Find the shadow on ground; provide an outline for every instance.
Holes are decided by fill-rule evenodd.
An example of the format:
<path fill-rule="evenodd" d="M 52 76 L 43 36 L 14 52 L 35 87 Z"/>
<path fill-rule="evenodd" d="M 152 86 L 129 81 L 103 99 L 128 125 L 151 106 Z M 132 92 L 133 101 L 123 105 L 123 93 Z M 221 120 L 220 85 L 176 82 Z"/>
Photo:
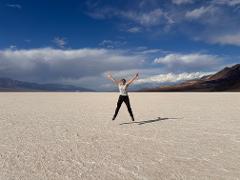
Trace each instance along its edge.
<path fill-rule="evenodd" d="M 150 123 L 152 123 L 160 121 L 170 120 L 179 119 L 184 119 L 182 118 L 164 118 L 158 117 L 155 119 L 141 121 L 137 121 L 126 123 L 122 123 L 118 125 L 124 125 L 133 124 L 142 125 Z"/>

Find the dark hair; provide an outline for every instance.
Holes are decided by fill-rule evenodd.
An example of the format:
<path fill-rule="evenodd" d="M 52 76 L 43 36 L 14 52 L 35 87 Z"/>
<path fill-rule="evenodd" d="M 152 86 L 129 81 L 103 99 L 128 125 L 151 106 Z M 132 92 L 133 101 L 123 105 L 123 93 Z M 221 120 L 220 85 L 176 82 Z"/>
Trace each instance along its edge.
<path fill-rule="evenodd" d="M 121 79 L 121 81 L 125 84 L 126 83 L 126 79 Z"/>

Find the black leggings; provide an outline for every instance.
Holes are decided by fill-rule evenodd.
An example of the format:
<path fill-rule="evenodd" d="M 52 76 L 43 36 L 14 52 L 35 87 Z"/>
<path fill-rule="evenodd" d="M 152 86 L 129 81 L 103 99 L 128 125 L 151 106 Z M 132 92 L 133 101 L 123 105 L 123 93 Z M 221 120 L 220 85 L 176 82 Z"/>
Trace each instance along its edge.
<path fill-rule="evenodd" d="M 128 96 L 124 96 L 120 95 L 118 99 L 117 106 L 115 110 L 114 119 L 116 117 L 123 102 L 126 104 L 128 111 L 131 117 L 133 117 L 132 109 L 131 108 L 129 98 Z"/>

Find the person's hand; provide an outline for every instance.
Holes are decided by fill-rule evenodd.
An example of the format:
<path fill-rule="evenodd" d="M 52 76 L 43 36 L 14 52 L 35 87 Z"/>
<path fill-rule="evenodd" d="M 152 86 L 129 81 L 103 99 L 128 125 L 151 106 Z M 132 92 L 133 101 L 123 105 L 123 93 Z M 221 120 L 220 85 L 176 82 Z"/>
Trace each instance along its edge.
<path fill-rule="evenodd" d="M 139 77 L 139 73 L 136 73 L 136 77 L 138 78 Z"/>
<path fill-rule="evenodd" d="M 110 71 L 107 75 L 107 78 L 111 79 L 112 75 Z"/>

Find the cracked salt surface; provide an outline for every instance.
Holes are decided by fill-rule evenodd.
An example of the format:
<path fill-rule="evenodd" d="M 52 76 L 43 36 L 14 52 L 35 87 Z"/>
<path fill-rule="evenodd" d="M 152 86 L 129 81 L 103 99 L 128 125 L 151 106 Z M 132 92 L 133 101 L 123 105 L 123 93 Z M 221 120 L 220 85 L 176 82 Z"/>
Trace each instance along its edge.
<path fill-rule="evenodd" d="M 59 180 L 74 179 L 128 179 L 240 179 L 240 123 L 239 119 L 240 93 L 130 93 L 132 106 L 137 122 L 131 122 L 125 106 L 123 105 L 116 120 L 110 121 L 115 107 L 118 95 L 114 93 L 0 93 L 0 180 L 25 179 L 29 180 L 40 179 L 55 179 Z"/>

